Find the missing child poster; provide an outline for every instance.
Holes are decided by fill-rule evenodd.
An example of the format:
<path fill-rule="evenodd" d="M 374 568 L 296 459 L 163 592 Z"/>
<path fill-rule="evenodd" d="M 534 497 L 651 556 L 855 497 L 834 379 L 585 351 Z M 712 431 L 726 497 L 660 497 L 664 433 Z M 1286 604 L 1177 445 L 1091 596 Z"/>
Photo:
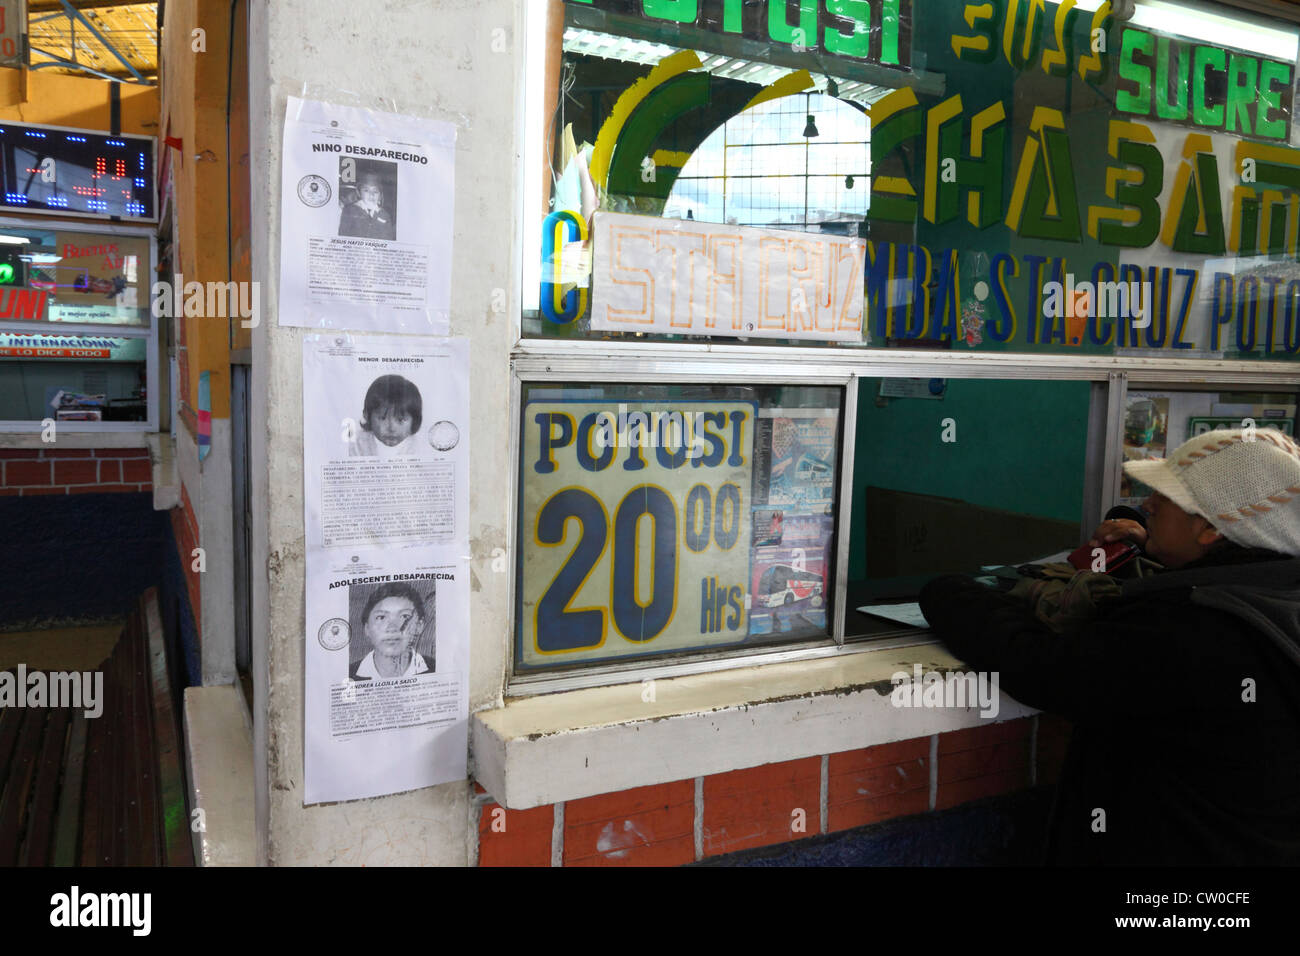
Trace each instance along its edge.
<path fill-rule="evenodd" d="M 304 506 L 306 549 L 305 803 L 319 803 L 384 795 L 464 778 L 466 772 L 468 640 L 468 343 L 461 339 L 308 335 L 304 343 Z"/>
<path fill-rule="evenodd" d="M 421 332 L 444 336 L 448 329 L 454 183 L 455 127 L 449 123 L 289 97 L 284 134 L 282 185 L 281 260 L 279 323 L 326 329 Z"/>

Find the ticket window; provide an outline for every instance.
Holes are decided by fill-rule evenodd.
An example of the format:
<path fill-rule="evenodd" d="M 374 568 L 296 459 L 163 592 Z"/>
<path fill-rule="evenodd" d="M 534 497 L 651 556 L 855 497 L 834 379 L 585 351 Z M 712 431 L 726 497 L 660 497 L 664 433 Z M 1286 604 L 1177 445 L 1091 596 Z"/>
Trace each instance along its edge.
<path fill-rule="evenodd" d="M 515 675 L 731 653 L 739 655 L 796 642 L 830 643 L 833 633 L 844 388 L 821 386 L 729 386 L 686 384 L 571 385 L 524 383 L 521 401 Z"/>
<path fill-rule="evenodd" d="M 53 350 L 68 355 L 79 352 L 95 355 L 94 361 L 80 361 L 76 359 L 35 360 L 14 356 L 0 356 L 0 421 L 15 422 L 146 422 L 148 417 L 146 339 L 98 341 L 94 336 L 60 342 Z M 137 351 L 139 358 L 133 362 L 129 354 Z M 114 360 L 114 353 L 123 354 L 123 359 Z"/>
<path fill-rule="evenodd" d="M 134 423 L 141 428 L 151 421 L 150 409 L 156 402 L 149 384 L 154 376 L 152 304 L 153 240 L 142 233 L 59 224 L 43 224 L 0 222 L 0 422 L 13 423 L 20 431 L 50 421 L 80 430 L 101 427 L 100 423 Z"/>
<path fill-rule="evenodd" d="M 1089 494 L 1096 492 L 1089 480 L 1089 445 L 1103 442 L 1102 431 L 1089 435 L 1094 385 L 1086 381 L 864 378 L 860 381 L 854 468 L 852 536 L 849 551 L 846 638 L 876 636 L 898 629 L 885 620 L 855 612 L 858 607 L 875 602 L 913 601 L 926 581 L 942 573 L 977 573 L 981 567 L 1021 564 L 1078 547 Z"/>

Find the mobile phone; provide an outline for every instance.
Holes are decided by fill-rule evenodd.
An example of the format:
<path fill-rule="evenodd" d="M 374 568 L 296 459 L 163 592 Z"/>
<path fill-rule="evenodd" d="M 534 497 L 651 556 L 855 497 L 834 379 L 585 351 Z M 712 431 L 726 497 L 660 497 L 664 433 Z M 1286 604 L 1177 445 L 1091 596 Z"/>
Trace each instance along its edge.
<path fill-rule="evenodd" d="M 1127 564 L 1140 553 L 1140 549 L 1129 541 L 1116 541 L 1099 546 L 1103 549 L 1105 573 L 1112 573 Z M 1067 561 L 1079 571 L 1093 570 L 1095 546 L 1084 544 L 1069 555 Z"/>

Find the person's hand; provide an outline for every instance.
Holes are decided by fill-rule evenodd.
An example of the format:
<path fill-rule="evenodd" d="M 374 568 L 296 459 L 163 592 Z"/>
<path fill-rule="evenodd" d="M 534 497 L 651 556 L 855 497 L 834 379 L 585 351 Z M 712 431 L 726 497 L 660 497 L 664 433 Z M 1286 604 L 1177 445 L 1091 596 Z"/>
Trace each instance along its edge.
<path fill-rule="evenodd" d="M 1118 541 L 1126 541 L 1135 545 L 1140 548 L 1145 546 L 1147 539 L 1147 531 L 1139 522 L 1128 519 L 1113 519 L 1104 521 L 1094 532 L 1088 543 L 1089 547 L 1099 547 Z"/>

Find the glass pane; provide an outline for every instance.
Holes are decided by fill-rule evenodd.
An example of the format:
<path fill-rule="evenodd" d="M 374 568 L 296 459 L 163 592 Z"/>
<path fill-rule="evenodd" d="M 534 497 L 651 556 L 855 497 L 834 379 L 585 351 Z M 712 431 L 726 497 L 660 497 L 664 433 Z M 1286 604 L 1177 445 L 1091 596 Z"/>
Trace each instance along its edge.
<path fill-rule="evenodd" d="M 843 144 L 830 142 L 817 142 L 808 146 L 808 174 L 813 175 L 832 175 L 840 177 L 851 175 L 865 179 L 869 172 L 869 146 L 864 143 Z M 863 188 L 864 194 L 870 190 Z"/>
<path fill-rule="evenodd" d="M 1273 428 L 1294 436 L 1297 399 L 1295 394 L 1204 392 L 1130 390 L 1128 394 L 1122 445 L 1121 462 L 1164 457 L 1194 436 L 1216 429 L 1243 428 Z M 1139 509 L 1152 490 L 1148 486 L 1129 477 L 1121 467 L 1118 503 Z"/>
<path fill-rule="evenodd" d="M 870 128 L 866 107 L 884 89 L 846 79 L 832 96 L 824 63 L 802 87 L 791 83 L 799 71 L 761 57 L 742 59 L 688 44 L 686 34 L 651 24 L 654 40 L 625 21 L 616 28 L 596 11 L 565 3 L 564 55 L 555 76 L 555 113 L 544 138 L 548 169 L 542 179 L 550 216 L 527 227 L 523 334 L 546 337 L 739 339 L 776 343 L 835 340 L 861 346 L 861 244 L 850 250 L 847 237 L 858 237 L 867 206 Z M 835 328 L 789 316 L 762 314 L 764 295 L 786 301 L 800 283 L 804 300 L 834 300 Z M 808 265 L 804 251 L 785 256 L 772 232 L 800 231 L 835 236 L 811 255 L 840 260 L 840 266 Z M 627 318 L 628 303 L 613 301 L 627 289 L 624 269 L 643 276 L 650 315 Z M 654 242 L 628 242 L 601 230 L 602 217 L 611 225 L 617 215 L 621 228 L 645 230 Z M 745 232 L 689 227 L 663 228 L 663 219 L 741 227 Z M 839 187 L 814 182 L 809 175 L 834 177 Z M 862 181 L 856 194 L 844 184 L 850 174 Z M 810 168 L 810 145 L 820 147 L 816 169 Z M 718 294 L 740 301 L 715 304 Z M 845 287 L 830 294 L 833 280 Z M 712 37 L 726 48 L 728 37 Z"/>
<path fill-rule="evenodd" d="M 1175 358 L 1295 360 L 1300 354 L 1300 136 L 1292 106 L 1300 28 L 1278 19 L 1190 4 L 1141 5 L 1129 20 L 1082 8 L 1058 19 L 1054 6 L 914 0 L 857 46 L 819 20 L 819 47 L 809 50 L 762 20 L 767 4 L 742 4 L 721 20 L 699 3 L 693 24 L 647 11 L 643 4 L 566 3 L 562 62 L 550 82 L 565 89 L 547 123 L 549 209 L 579 217 L 589 233 L 564 254 L 581 262 L 555 287 L 526 282 L 524 330 L 528 336 L 618 338 L 647 333 L 786 344 L 803 335 L 834 346 L 908 348 L 918 340 L 949 343 L 958 350 Z M 662 288 L 654 321 L 619 322 L 606 292 L 619 281 L 601 269 L 603 213 L 653 220 L 669 219 L 862 238 L 862 284 L 848 329 L 767 325 L 760 288 L 794 274 L 784 261 L 739 291 L 739 321 L 727 326 L 666 316 L 675 291 L 715 266 L 676 247 L 656 262 L 644 252 L 621 264 Z M 528 268 L 552 267 L 530 227 Z M 873 62 L 913 73 L 906 85 L 880 70 L 861 70 Z M 694 226 L 691 242 L 733 241 Z M 719 184 L 702 199 L 699 182 Z"/>
<path fill-rule="evenodd" d="M 745 648 L 795 640 L 828 638 L 833 597 L 837 477 L 842 389 L 821 387 L 727 387 L 700 385 L 525 386 L 521 433 L 521 477 L 516 667 L 522 672 L 683 653 Z"/>
<path fill-rule="evenodd" d="M 149 239 L 141 237 L 0 225 L 0 322 L 45 321 L 55 323 L 120 325 L 148 327 L 150 320 L 152 266 Z"/>
<path fill-rule="evenodd" d="M 849 605 L 845 636 L 875 636 L 900 629 L 900 625 L 855 611 L 863 604 L 914 600 L 923 584 L 938 573 L 978 573 L 983 566 L 1015 565 L 1076 548 L 1081 543 L 1090 389 L 1088 382 L 970 380 L 966 379 L 864 379 L 860 381 L 853 491 L 855 503 L 849 561 Z"/>
<path fill-rule="evenodd" d="M 52 347 L 14 346 L 4 344 L 14 337 L 0 331 L 0 421 L 146 421 L 147 417 L 145 339 L 92 340 L 88 337 L 65 337 L 77 343 Z M 38 351 L 41 355 L 62 354 L 60 359 L 16 357 L 13 352 Z M 80 360 L 79 355 L 110 353 L 111 360 Z M 105 342 L 116 342 L 115 348 L 100 348 Z"/>

